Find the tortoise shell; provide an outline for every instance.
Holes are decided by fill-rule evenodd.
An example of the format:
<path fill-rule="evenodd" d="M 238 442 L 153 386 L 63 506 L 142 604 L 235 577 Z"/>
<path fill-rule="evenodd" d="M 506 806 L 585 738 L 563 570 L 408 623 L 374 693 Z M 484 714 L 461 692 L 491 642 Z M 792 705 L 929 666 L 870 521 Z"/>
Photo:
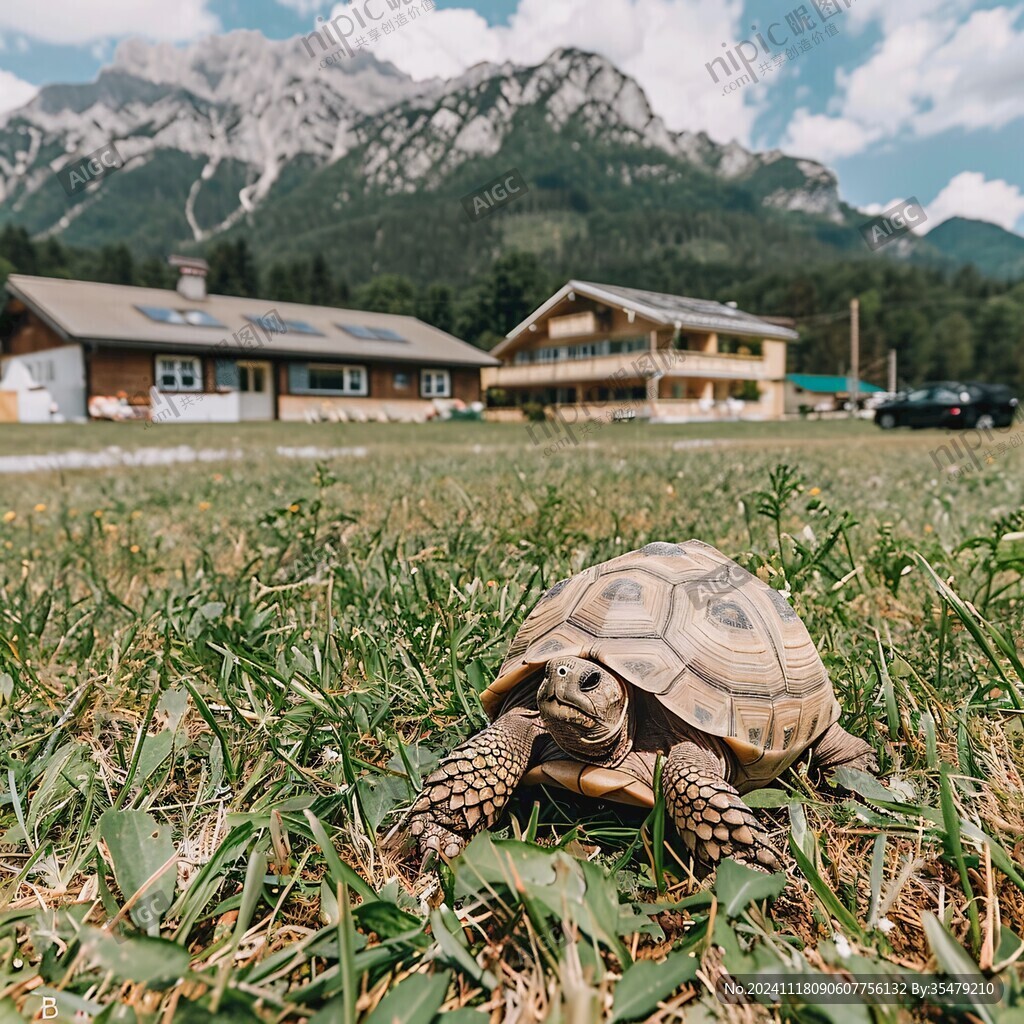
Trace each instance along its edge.
<path fill-rule="evenodd" d="M 786 769 L 841 713 L 829 677 L 806 628 L 784 596 L 705 542 L 690 540 L 681 544 L 654 542 L 558 582 L 545 593 L 514 637 L 498 676 L 480 698 L 492 721 L 511 704 L 528 701 L 538 687 L 546 662 L 558 656 L 589 657 L 658 700 L 667 711 L 702 732 L 722 738 L 734 753 L 740 770 L 734 783 L 741 792 L 766 783 Z"/>

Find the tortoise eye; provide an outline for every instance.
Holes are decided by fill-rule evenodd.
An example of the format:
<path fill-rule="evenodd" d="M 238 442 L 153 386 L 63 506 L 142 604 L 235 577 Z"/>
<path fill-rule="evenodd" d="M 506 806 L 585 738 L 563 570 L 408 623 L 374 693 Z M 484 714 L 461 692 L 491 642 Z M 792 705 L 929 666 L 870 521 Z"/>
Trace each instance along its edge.
<path fill-rule="evenodd" d="M 562 677 L 565 677 L 568 673 L 568 669 L 564 666 L 560 666 L 557 670 L 557 674 Z"/>
<path fill-rule="evenodd" d="M 591 670 L 580 682 L 580 690 L 585 691 L 590 691 L 596 688 L 600 680 L 600 673 L 596 670 Z"/>

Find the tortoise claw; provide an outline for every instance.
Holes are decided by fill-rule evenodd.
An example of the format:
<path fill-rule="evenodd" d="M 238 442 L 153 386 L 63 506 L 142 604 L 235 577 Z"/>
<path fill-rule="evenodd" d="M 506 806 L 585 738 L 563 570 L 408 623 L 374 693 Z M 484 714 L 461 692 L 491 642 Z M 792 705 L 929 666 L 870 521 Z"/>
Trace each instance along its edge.
<path fill-rule="evenodd" d="M 411 832 L 416 839 L 418 850 L 422 858 L 419 873 L 423 874 L 431 869 L 439 857 L 448 862 L 460 854 L 466 846 L 466 840 L 437 823 L 426 818 L 418 818 L 413 821 Z"/>

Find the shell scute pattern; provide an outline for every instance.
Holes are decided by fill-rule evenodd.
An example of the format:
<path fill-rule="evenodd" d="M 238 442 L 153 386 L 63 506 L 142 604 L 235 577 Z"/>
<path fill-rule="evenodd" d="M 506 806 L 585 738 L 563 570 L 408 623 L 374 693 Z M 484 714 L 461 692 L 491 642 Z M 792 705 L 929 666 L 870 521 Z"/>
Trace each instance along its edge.
<path fill-rule="evenodd" d="M 484 706 L 493 714 L 500 708 L 502 696 L 533 673 L 538 677 L 547 661 L 562 654 L 593 658 L 638 688 L 657 697 L 667 709 L 692 726 L 727 740 L 751 773 L 770 778 L 796 757 L 838 717 L 839 710 L 829 678 L 807 630 L 783 595 L 706 543 L 690 540 L 680 544 L 655 542 L 591 568 L 550 588 L 524 622 L 496 679 L 483 695 Z"/>

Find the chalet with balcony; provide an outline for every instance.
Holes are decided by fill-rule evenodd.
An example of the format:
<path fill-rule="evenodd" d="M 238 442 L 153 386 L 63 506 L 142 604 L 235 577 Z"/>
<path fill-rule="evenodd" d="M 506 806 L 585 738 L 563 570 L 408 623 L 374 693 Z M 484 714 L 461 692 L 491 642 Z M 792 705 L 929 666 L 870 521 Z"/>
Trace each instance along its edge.
<path fill-rule="evenodd" d="M 481 369 L 490 407 L 512 409 L 536 403 L 552 413 L 566 406 L 574 407 L 574 418 L 608 419 L 621 417 L 625 409 L 656 422 L 781 419 L 785 409 L 786 344 L 799 338 L 788 320 L 760 318 L 727 304 L 650 291 L 572 280 L 514 329 L 492 352 L 502 365 Z"/>

